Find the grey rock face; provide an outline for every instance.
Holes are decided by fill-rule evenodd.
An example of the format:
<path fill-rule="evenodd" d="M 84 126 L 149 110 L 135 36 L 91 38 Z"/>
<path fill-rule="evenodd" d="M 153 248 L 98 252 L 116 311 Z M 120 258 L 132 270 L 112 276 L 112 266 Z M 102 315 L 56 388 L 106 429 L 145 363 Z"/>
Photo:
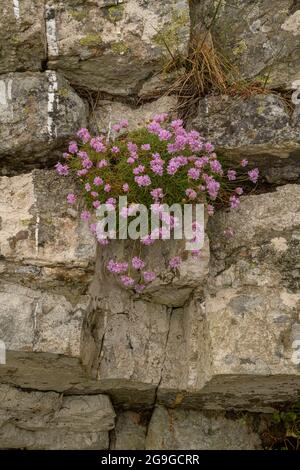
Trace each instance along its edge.
<path fill-rule="evenodd" d="M 268 410 L 277 402 L 284 402 L 288 394 L 290 400 L 298 400 L 300 379 L 295 340 L 299 323 L 299 242 L 297 238 L 299 227 L 300 194 L 298 185 L 290 185 L 279 188 L 275 193 L 244 197 L 240 209 L 235 212 L 220 212 L 211 220 L 210 233 L 212 246 L 211 275 L 205 294 L 195 295 L 193 300 L 182 309 L 175 309 L 172 314 L 165 363 L 158 395 L 160 401 L 170 406 L 179 405 L 214 409 L 230 407 L 243 409 Z M 225 236 L 229 228 L 233 231 L 233 237 Z"/>
<path fill-rule="evenodd" d="M 249 424 L 241 419 L 236 421 L 228 419 L 223 414 L 205 414 L 191 410 L 168 409 L 161 407 L 157 407 L 152 416 L 149 427 L 146 442 L 146 449 L 151 450 L 235 450 L 243 449 L 244 450 L 254 450 L 260 448 L 260 440 L 258 435 L 254 433 Z"/>
<path fill-rule="evenodd" d="M 142 419 L 141 415 L 135 412 L 130 411 L 126 411 L 119 414 L 117 418 L 115 430 L 115 442 L 114 449 L 117 450 L 144 450 L 145 448 L 146 431 L 146 427 Z"/>
<path fill-rule="evenodd" d="M 104 395 L 84 396 L 69 396 L 65 397 L 57 393 L 51 392 L 27 392 L 5 385 L 0 385 L 1 407 L 0 448 L 49 449 L 104 449 L 108 447 L 108 433 L 114 426 L 115 414 L 108 397 Z"/>
<path fill-rule="evenodd" d="M 107 133 L 108 128 L 121 120 L 127 118 L 129 125 L 129 129 L 133 130 L 139 127 L 143 127 L 154 115 L 162 113 L 167 113 L 171 116 L 176 116 L 176 111 L 177 99 L 173 96 L 164 96 L 152 102 L 146 103 L 138 107 L 132 107 L 126 104 L 116 101 L 102 100 L 97 103 L 97 107 L 91 115 L 90 122 L 90 126 L 100 133 Z"/>
<path fill-rule="evenodd" d="M 82 100 L 71 88 L 66 80 L 54 71 L 48 71 L 44 73 L 25 73 L 8 74 L 0 76 L 0 158 L 3 175 L 6 170 L 12 169 L 20 173 L 21 168 L 31 168 L 34 164 L 48 166 L 58 160 L 58 154 L 52 151 L 64 145 L 68 138 L 72 137 L 77 129 L 86 124 L 86 107 Z"/>
<path fill-rule="evenodd" d="M 292 90 L 294 81 L 300 79 L 300 67 L 299 62 L 300 44 L 299 21 L 300 11 L 298 2 L 293 2 L 289 0 L 273 0 L 270 5 L 269 0 L 262 0 L 258 2 L 246 2 L 241 0 L 225 1 L 219 5 L 215 21 L 213 21 L 212 33 L 215 41 L 221 50 L 237 67 L 242 77 L 247 79 L 259 78 L 262 82 L 266 81 L 269 87 L 283 87 Z M 193 0 L 191 4 L 192 18 L 196 36 L 198 31 L 209 27 L 212 23 L 218 2 Z"/>
<path fill-rule="evenodd" d="M 76 6 L 72 1 L 62 2 L 52 0 L 49 4 L 46 15 L 48 28 L 48 45 L 49 67 L 62 71 L 71 83 L 112 94 L 125 96 L 138 93 L 143 83 L 155 73 L 159 72 L 166 61 L 170 58 L 165 42 L 174 55 L 186 52 L 189 38 L 189 9 L 187 0 L 170 0 L 163 2 L 154 2 L 135 0 L 120 2 L 101 2 L 96 4 L 91 2 L 87 7 L 85 2 L 77 2 Z"/>
<path fill-rule="evenodd" d="M 41 71 L 43 63 L 46 59 L 46 41 L 44 21 L 44 0 L 24 0 L 15 2 L 2 0 L 1 5 L 0 34 L 0 74 L 4 74 L 10 72 Z"/>
<path fill-rule="evenodd" d="M 292 113 L 279 95 L 259 94 L 246 99 L 226 96 L 209 96 L 201 100 L 196 118 L 191 122 L 191 126 L 197 130 L 205 137 L 210 139 L 216 145 L 218 153 L 230 158 L 234 164 L 246 157 L 252 164 L 258 165 L 261 172 L 270 183 L 298 180 L 300 176 L 300 110 L 298 104 Z"/>

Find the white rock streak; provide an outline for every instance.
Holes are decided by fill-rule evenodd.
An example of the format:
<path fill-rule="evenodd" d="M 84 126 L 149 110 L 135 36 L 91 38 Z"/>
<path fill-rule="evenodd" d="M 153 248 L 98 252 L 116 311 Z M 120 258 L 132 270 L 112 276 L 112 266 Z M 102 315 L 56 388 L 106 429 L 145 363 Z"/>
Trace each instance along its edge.
<path fill-rule="evenodd" d="M 56 29 L 55 10 L 54 8 L 49 6 L 50 5 L 46 5 L 45 9 L 46 29 L 47 42 L 48 56 L 50 57 L 57 56 L 59 52 L 58 49 L 57 34 Z"/>
<path fill-rule="evenodd" d="M 48 134 L 51 140 L 52 139 L 56 138 L 57 134 L 57 130 L 54 117 L 54 114 L 58 105 L 58 97 L 57 93 L 58 87 L 57 76 L 55 71 L 48 70 L 46 71 L 48 78 L 48 117 L 47 122 Z"/>
<path fill-rule="evenodd" d="M 18 21 L 20 18 L 20 11 L 19 0 L 13 0 L 13 8 L 15 17 Z"/>

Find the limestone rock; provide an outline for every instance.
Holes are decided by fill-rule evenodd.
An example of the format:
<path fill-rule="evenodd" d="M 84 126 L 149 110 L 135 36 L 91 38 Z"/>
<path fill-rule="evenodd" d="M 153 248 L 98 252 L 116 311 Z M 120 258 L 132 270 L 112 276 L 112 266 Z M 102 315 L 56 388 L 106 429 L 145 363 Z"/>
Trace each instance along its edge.
<path fill-rule="evenodd" d="M 71 280 L 73 268 L 75 278 L 82 272 L 89 270 L 94 261 L 95 251 L 95 242 L 86 224 L 80 220 L 79 213 L 80 208 L 77 204 L 71 212 L 65 199 L 68 193 L 75 189 L 74 184 L 68 177 L 65 181 L 54 171 L 37 170 L 33 172 L 13 177 L 0 177 L 0 249 L 2 265 L 1 271 L 4 276 L 7 268 L 7 277 L 10 281 L 19 274 L 28 278 L 36 277 L 42 282 L 50 281 L 56 277 L 61 279 L 65 268 L 66 280 Z M 15 263 L 19 265 L 13 276 L 10 263 Z M 4 261 L 8 262 L 6 267 Z"/>
<path fill-rule="evenodd" d="M 44 23 L 44 0 L 36 0 L 8 1 L 2 0 L 1 5 L 0 34 L 0 74 L 11 72 L 22 72 L 26 70 L 37 71 L 41 70 L 43 63 L 46 59 L 46 39 Z"/>
<path fill-rule="evenodd" d="M 248 79 L 255 78 L 273 88 L 283 87 L 289 89 L 293 89 L 293 82 L 300 78 L 300 65 L 298 60 L 300 49 L 299 16 L 299 2 L 287 0 L 274 0 L 271 4 L 271 10 L 269 0 L 264 0 L 257 2 L 246 2 L 242 0 L 223 1 L 217 11 L 217 2 L 192 0 L 191 5 L 191 16 L 193 20 L 194 34 L 197 38 L 197 31 L 202 30 L 211 26 L 212 35 L 220 51 L 227 56 L 238 69 L 242 77 Z"/>
<path fill-rule="evenodd" d="M 226 418 L 223 414 L 206 414 L 191 410 L 168 409 L 161 407 L 157 407 L 152 416 L 149 427 L 146 442 L 146 450 L 254 450 L 260 449 L 260 441 L 259 437 L 251 428 L 250 424 L 241 419 L 234 420 Z"/>
<path fill-rule="evenodd" d="M 109 440 L 108 433 L 101 432 L 85 433 L 66 432 L 65 430 L 51 429 L 47 429 L 43 431 L 39 431 L 33 432 L 29 430 L 21 429 L 9 423 L 0 428 L 0 449 L 9 449 L 44 450 L 104 450 L 109 448 Z"/>
<path fill-rule="evenodd" d="M 300 318 L 299 271 L 299 185 L 290 185 L 279 188 L 275 193 L 244 197 L 238 212 L 219 212 L 212 221 L 210 228 L 212 248 L 211 276 L 205 294 L 196 294 L 193 300 L 182 309 L 173 310 L 162 379 L 158 392 L 159 401 L 171 406 L 180 405 L 215 409 L 232 407 L 241 409 L 268 410 L 276 403 L 298 399 L 300 379 L 299 368 L 296 352 Z M 229 227 L 234 236 L 227 238 L 225 234 Z"/>
<path fill-rule="evenodd" d="M 175 56 L 181 53 L 186 54 L 189 38 L 189 8 L 187 0 L 170 0 L 162 2 L 151 2 L 147 0 L 134 0 L 118 2 L 112 1 L 90 2 L 87 6 L 85 2 L 77 2 L 75 6 L 73 1 L 63 2 L 52 0 L 46 8 L 46 25 L 48 29 L 48 45 L 49 67 L 62 71 L 71 83 L 98 91 L 124 96 L 138 93 L 143 83 L 154 74 L 160 71 L 165 63 L 170 60 L 168 47 Z"/>
<path fill-rule="evenodd" d="M 108 390 L 115 404 L 124 403 L 128 406 L 136 407 L 141 405 L 150 406 L 154 403 L 156 389 L 160 381 L 165 348 L 168 334 L 170 314 L 169 310 L 164 306 L 132 298 L 126 291 L 108 283 L 99 282 L 99 278 L 96 276 L 90 290 L 92 298 L 92 305 L 85 322 L 82 343 L 82 360 L 90 376 L 97 380 L 102 389 Z"/>
<path fill-rule="evenodd" d="M 57 354 L 63 354 L 73 357 L 78 357 L 80 353 L 80 348 L 81 330 L 84 317 L 88 304 L 88 298 L 83 296 L 79 298 L 77 304 L 72 305 L 64 296 L 27 288 L 17 285 L 6 283 L 0 285 L 0 296 L 1 300 L 0 311 L 0 337 L 5 343 L 7 350 L 15 351 L 42 352 Z"/>
<path fill-rule="evenodd" d="M 115 430 L 115 444 L 113 448 L 115 450 L 145 450 L 146 427 L 141 415 L 138 413 L 130 411 L 126 411 L 118 414 Z"/>
<path fill-rule="evenodd" d="M 104 395 L 82 396 L 65 396 L 52 392 L 42 392 L 21 390 L 7 385 L 0 385 L 1 404 L 0 409 L 1 420 L 0 433 L 0 448 L 52 449 L 63 449 L 108 448 L 108 431 L 114 427 L 114 420 L 115 414 L 108 397 Z"/>
<path fill-rule="evenodd" d="M 123 119 L 127 119 L 129 124 L 129 129 L 133 130 L 138 127 L 143 127 L 154 115 L 162 113 L 167 113 L 171 116 L 176 114 L 177 99 L 172 96 L 164 96 L 152 102 L 144 104 L 138 107 L 132 107 L 126 104 L 120 102 L 104 100 L 98 102 L 96 110 L 92 113 L 90 121 L 91 126 L 99 133 L 106 133 L 109 127 Z"/>
<path fill-rule="evenodd" d="M 219 153 L 231 158 L 237 164 L 244 158 L 248 159 L 252 165 L 257 165 L 268 181 L 274 183 L 292 181 L 300 178 L 300 141 L 299 137 L 300 123 L 300 109 L 298 104 L 293 112 L 292 117 L 281 96 L 270 94 L 257 94 L 245 100 L 237 97 L 221 96 L 207 96 L 200 101 L 197 118 L 193 119 L 190 125 L 215 144 Z"/>
<path fill-rule="evenodd" d="M 34 164 L 48 166 L 58 160 L 58 154 L 52 151 L 64 145 L 68 138 L 72 137 L 77 129 L 86 124 L 86 106 L 79 96 L 74 92 L 65 79 L 54 71 L 49 70 L 44 73 L 18 73 L 2 75 L 0 81 L 0 158 L 3 174 L 10 169 L 20 173 L 23 168 L 30 168 Z"/>
<path fill-rule="evenodd" d="M 65 181 L 53 171 L 35 170 L 34 172 L 9 178 L 5 177 L 0 178 L 0 218 L 1 222 L 0 237 L 0 269 L 1 275 L 0 286 L 0 321 L 1 339 L 5 342 L 7 353 L 7 363 L 0 368 L 1 380 L 20 386 L 45 390 L 88 389 L 92 391 L 98 388 L 84 373 L 79 363 L 83 320 L 89 305 L 87 289 L 92 277 L 95 252 L 95 242 L 86 225 L 78 216 L 79 206 L 70 211 L 65 199 L 68 192 L 74 190 L 74 183 Z"/>

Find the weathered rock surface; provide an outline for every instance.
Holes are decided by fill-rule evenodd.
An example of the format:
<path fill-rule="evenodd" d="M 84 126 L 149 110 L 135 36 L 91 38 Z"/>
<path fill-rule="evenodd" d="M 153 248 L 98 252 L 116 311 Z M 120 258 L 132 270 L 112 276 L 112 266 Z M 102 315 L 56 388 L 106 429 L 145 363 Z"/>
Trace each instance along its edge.
<path fill-rule="evenodd" d="M 26 70 L 35 71 L 40 71 L 46 58 L 46 41 L 44 19 L 44 0 L 22 0 L 21 2 L 10 0 L 1 0 L 0 39 L 0 74 L 11 72 L 22 72 Z"/>
<path fill-rule="evenodd" d="M 0 337 L 5 342 L 7 350 L 7 364 L 0 367 L 0 374 L 3 380 L 21 386 L 62 391 L 88 381 L 79 364 L 83 320 L 89 304 L 87 293 L 88 286 L 92 278 L 95 252 L 95 242 L 87 227 L 78 217 L 78 207 L 70 210 L 66 202 L 66 194 L 75 187 L 70 179 L 66 185 L 53 171 L 34 170 L 34 172 L 18 176 L 0 178 L 0 218 L 1 222 L 0 237 L 0 299 Z"/>
<path fill-rule="evenodd" d="M 83 449 L 87 448 L 98 449 L 108 448 L 108 433 L 114 426 L 115 414 L 108 397 L 104 395 L 78 396 L 65 396 L 52 392 L 23 391 L 6 385 L 0 385 L 1 407 L 0 448 L 50 449 Z"/>
<path fill-rule="evenodd" d="M 170 96 L 166 96 L 145 104 L 138 107 L 132 107 L 124 103 L 113 101 L 103 100 L 98 102 L 97 107 L 90 117 L 90 126 L 94 128 L 99 133 L 106 133 L 109 128 L 123 119 L 127 119 L 129 124 L 129 129 L 131 130 L 139 127 L 143 127 L 154 115 L 162 113 L 167 113 L 171 116 L 176 115 L 176 109 L 177 101 L 176 97 Z"/>
<path fill-rule="evenodd" d="M 150 407 L 154 403 L 156 390 L 161 378 L 161 372 L 169 328 L 170 310 L 166 306 L 158 305 L 139 299 L 134 299 L 131 294 L 120 288 L 107 282 L 100 282 L 98 276 L 96 276 L 90 290 L 92 301 L 91 311 L 87 314 L 82 341 L 82 360 L 91 377 L 98 380 L 99 385 L 109 391 L 115 403 L 136 407 L 141 405 Z"/>
<path fill-rule="evenodd" d="M 143 420 L 142 416 L 138 413 L 130 411 L 125 411 L 117 416 L 115 431 L 115 443 L 112 448 L 115 450 L 145 450 L 146 428 L 146 424 Z"/>
<path fill-rule="evenodd" d="M 68 138 L 72 137 L 77 129 L 86 124 L 86 106 L 79 96 L 75 93 L 65 79 L 54 71 L 49 70 L 44 73 L 20 73 L 1 75 L 0 80 L 0 157 L 2 174 L 10 170 L 20 172 L 24 168 L 32 168 L 34 164 L 38 166 L 48 166 L 58 160 L 58 154 L 52 151 L 63 146 Z"/>
<path fill-rule="evenodd" d="M 258 78 L 272 88 L 284 87 L 292 90 L 294 81 L 300 79 L 300 66 L 299 62 L 300 46 L 300 31 L 299 27 L 300 7 L 298 1 L 282 0 L 262 0 L 258 2 L 246 2 L 242 0 L 238 0 L 219 2 L 192 0 L 191 5 L 191 11 L 192 25 L 196 32 L 212 26 L 212 35 L 218 47 L 237 67 L 243 78 Z"/>
<path fill-rule="evenodd" d="M 160 71 L 166 61 L 170 59 L 168 47 L 174 55 L 187 52 L 189 38 L 189 8 L 187 0 L 170 0 L 163 2 L 153 2 L 141 0 L 127 0 L 120 2 L 110 1 L 90 2 L 87 8 L 86 2 L 77 2 L 75 6 L 73 1 L 63 2 L 52 0 L 46 10 L 46 23 L 48 30 L 48 45 L 49 67 L 62 71 L 71 83 L 116 95 L 128 95 L 137 94 L 144 82 L 156 73 Z"/>
<path fill-rule="evenodd" d="M 300 108 L 298 104 L 294 111 L 288 110 L 287 105 L 279 95 L 271 94 L 257 94 L 247 99 L 225 96 L 207 96 L 200 101 L 197 117 L 191 121 L 191 127 L 195 128 L 205 137 L 210 139 L 217 146 L 217 151 L 237 163 L 245 157 L 253 164 L 257 165 L 268 182 L 275 183 L 280 183 L 299 180 L 300 176 Z"/>
<path fill-rule="evenodd" d="M 146 449 L 151 450 L 256 450 L 261 448 L 259 436 L 251 429 L 251 425 L 242 419 L 233 420 L 227 418 L 221 414 L 205 414 L 191 410 L 176 410 L 157 407 L 152 416 L 148 430 L 146 442 Z"/>
<path fill-rule="evenodd" d="M 298 363 L 295 359 L 295 341 L 299 327 L 300 300 L 299 289 L 299 252 L 300 194 L 298 185 L 290 185 L 279 188 L 277 192 L 256 196 L 244 197 L 240 209 L 235 212 L 218 213 L 211 224 L 210 231 L 214 256 L 211 265 L 211 277 L 205 295 L 198 295 L 183 309 L 175 309 L 172 314 L 165 362 L 158 394 L 159 400 L 171 406 L 178 405 L 216 409 L 229 407 L 247 409 L 266 410 L 277 402 L 284 402 L 288 395 L 290 400 L 297 400 L 299 396 L 300 372 Z M 233 238 L 226 238 L 229 229 L 233 231 Z"/>

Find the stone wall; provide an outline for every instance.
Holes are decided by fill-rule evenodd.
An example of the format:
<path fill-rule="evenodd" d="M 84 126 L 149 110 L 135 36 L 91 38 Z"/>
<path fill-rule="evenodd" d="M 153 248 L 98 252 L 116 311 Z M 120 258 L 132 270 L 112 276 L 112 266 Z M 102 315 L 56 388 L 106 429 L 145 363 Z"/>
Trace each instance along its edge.
<path fill-rule="evenodd" d="M 160 0 L 102 0 L 86 1 L 0 0 L 0 261 L 0 339 L 6 343 L 6 364 L 0 364 L 0 448 L 50 449 L 261 449 L 261 437 L 275 408 L 300 399 L 300 365 L 293 360 L 295 340 L 300 340 L 300 101 L 297 96 L 300 79 L 300 4 L 292 0 L 244 2 L 240 1 Z M 189 115 L 186 123 L 214 141 L 220 154 L 234 165 L 244 157 L 261 168 L 262 176 L 259 192 L 242 197 L 241 207 L 235 213 L 220 209 L 208 225 L 202 260 L 186 259 L 177 278 L 160 277 L 142 297 L 130 295 L 102 272 L 107 251 L 99 249 L 79 215 L 81 205 L 68 207 L 65 201 L 74 184 L 71 178 L 60 179 L 52 168 L 69 138 L 82 126 L 87 125 L 97 133 L 127 115 L 131 126 L 141 126 L 157 111 L 178 115 L 178 96 L 166 93 L 180 72 L 165 66 L 173 59 L 186 57 L 193 42 L 202 41 L 208 31 L 218 49 L 227 55 L 244 80 L 266 82 L 262 92 L 242 95 L 211 94 L 198 97 L 197 112 Z M 157 249 L 150 254 L 151 264 L 163 264 L 165 253 Z"/>

